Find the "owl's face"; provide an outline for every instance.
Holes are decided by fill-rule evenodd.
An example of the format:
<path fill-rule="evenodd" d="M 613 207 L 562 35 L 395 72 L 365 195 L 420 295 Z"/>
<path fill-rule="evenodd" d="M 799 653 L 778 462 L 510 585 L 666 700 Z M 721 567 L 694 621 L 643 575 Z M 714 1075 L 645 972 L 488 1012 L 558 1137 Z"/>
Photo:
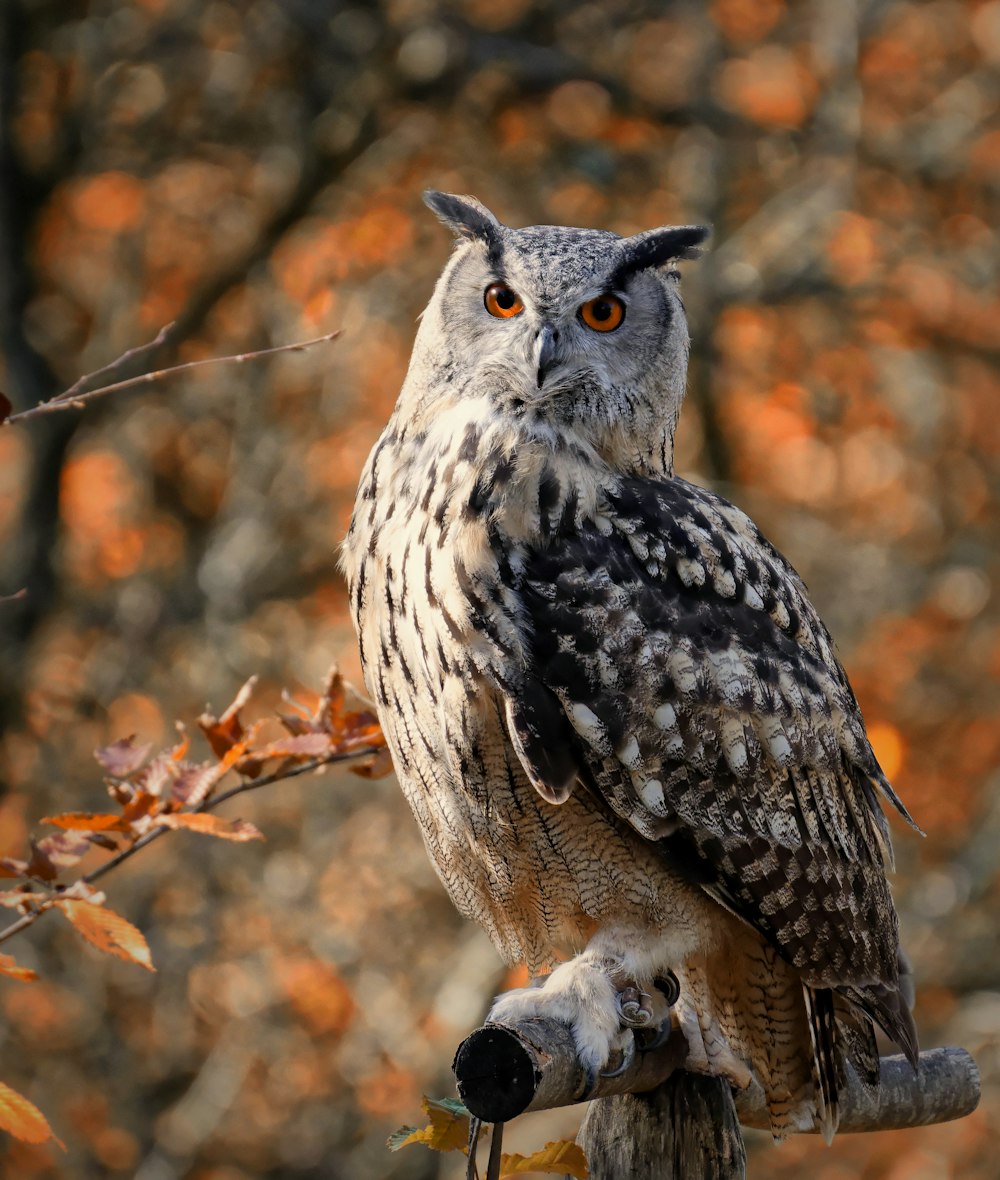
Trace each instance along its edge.
<path fill-rule="evenodd" d="M 424 198 L 442 220 L 461 235 L 458 247 L 439 282 L 421 327 L 417 347 L 425 382 L 435 371 L 477 395 L 490 397 L 500 411 L 543 424 L 574 429 L 593 444 L 641 436 L 661 452 L 661 435 L 672 435 L 685 384 L 688 334 L 672 261 L 687 256 L 708 231 L 700 227 L 670 227 L 627 238 L 605 231 L 548 226 L 513 229 L 502 225 L 473 199 L 430 193 Z"/>

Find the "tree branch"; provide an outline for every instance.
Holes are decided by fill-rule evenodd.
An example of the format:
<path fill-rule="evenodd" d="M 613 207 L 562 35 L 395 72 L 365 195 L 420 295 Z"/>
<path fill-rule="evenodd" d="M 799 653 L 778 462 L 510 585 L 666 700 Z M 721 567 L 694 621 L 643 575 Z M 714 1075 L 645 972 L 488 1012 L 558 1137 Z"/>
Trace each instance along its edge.
<path fill-rule="evenodd" d="M 629 1069 L 617 1078 L 599 1078 L 592 1092 L 586 1093 L 587 1077 L 577 1058 L 570 1028 L 553 1020 L 531 1019 L 515 1026 L 485 1025 L 471 1033 L 458 1048 L 453 1065 L 461 1099 L 472 1113 L 486 1122 L 505 1122 L 524 1112 L 565 1106 L 593 1098 L 652 1091 L 682 1068 L 687 1057 L 687 1044 L 682 1034 L 676 1030 L 662 1047 L 649 1054 L 638 1054 Z M 963 1048 L 949 1047 L 922 1052 L 917 1076 L 901 1055 L 882 1058 L 882 1083 L 873 1099 L 852 1072 L 841 1096 L 841 1132 L 855 1132 L 905 1128 L 955 1120 L 973 1112 L 980 1098 L 980 1075 L 973 1058 Z M 770 1129 L 763 1092 L 757 1087 L 734 1095 L 740 1122 L 746 1127 Z"/>
<path fill-rule="evenodd" d="M 149 372 L 83 392 L 83 388 L 94 378 L 121 366 L 137 355 L 161 346 L 173 325 L 166 325 L 153 341 L 129 350 L 102 368 L 80 378 L 68 389 L 48 400 L 26 410 L 10 415 L 1 424 L 6 425 L 69 408 L 77 409 L 100 397 L 154 382 L 205 366 L 224 364 L 238 364 L 249 361 L 255 361 L 284 352 L 301 351 L 337 338 L 341 332 L 334 331 L 317 338 L 229 356 L 207 358 Z"/>
<path fill-rule="evenodd" d="M 371 756 L 381 752 L 382 747 L 366 746 L 355 750 L 337 751 L 309 761 L 280 769 L 270 774 L 243 781 L 228 790 L 210 798 L 197 807 L 185 809 L 173 814 L 191 814 L 211 812 L 222 804 L 237 796 L 332 765 Z M 169 832 L 180 830 L 163 824 L 155 827 L 132 844 L 116 853 L 107 861 L 78 880 L 90 886 Z M 39 899 L 40 905 L 0 931 L 0 944 L 33 925 L 52 908 L 56 900 L 66 894 L 64 890 Z M 32 895 L 25 893 L 25 902 L 32 900 Z"/>

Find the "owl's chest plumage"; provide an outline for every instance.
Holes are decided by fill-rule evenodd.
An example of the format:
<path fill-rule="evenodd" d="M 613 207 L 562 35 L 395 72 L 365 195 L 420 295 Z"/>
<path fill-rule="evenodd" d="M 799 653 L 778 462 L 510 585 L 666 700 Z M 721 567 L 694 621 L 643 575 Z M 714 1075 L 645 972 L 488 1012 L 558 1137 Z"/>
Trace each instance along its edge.
<path fill-rule="evenodd" d="M 578 791 L 559 806 L 542 799 L 529 780 L 510 740 L 503 699 L 518 695 L 528 659 L 521 587 L 521 555 L 596 506 L 598 491 L 590 468 L 574 478 L 574 465 L 551 438 L 535 449 L 469 408 L 420 431 L 390 423 L 366 465 L 345 550 L 345 564 L 366 682 L 391 748 L 401 786 L 418 821 L 433 864 L 460 910 L 486 926 L 501 952 L 510 960 L 525 960 L 536 970 L 585 942 L 595 923 L 611 915 L 649 922 L 663 909 L 673 877 L 655 850 L 586 791 Z"/>

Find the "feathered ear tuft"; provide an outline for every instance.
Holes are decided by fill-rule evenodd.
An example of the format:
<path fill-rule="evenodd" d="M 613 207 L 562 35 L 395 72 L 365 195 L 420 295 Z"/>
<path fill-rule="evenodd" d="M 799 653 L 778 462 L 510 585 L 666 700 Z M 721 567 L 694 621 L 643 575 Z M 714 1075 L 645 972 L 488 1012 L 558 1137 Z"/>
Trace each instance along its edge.
<path fill-rule="evenodd" d="M 423 195 L 424 202 L 445 225 L 464 238 L 481 240 L 491 244 L 499 239 L 501 227 L 493 213 L 474 197 L 442 193 L 434 190 L 426 190 Z"/>
<path fill-rule="evenodd" d="M 624 259 L 622 269 L 630 273 L 661 266 L 677 260 L 698 258 L 702 252 L 698 247 L 711 233 L 707 226 L 673 226 L 647 230 L 623 241 Z"/>

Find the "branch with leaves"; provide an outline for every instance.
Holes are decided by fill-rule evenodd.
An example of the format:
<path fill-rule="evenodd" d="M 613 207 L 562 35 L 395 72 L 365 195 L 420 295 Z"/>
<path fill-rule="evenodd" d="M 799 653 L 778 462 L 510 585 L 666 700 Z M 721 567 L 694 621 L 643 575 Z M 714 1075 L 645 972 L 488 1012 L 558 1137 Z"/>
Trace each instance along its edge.
<path fill-rule="evenodd" d="M 11 939 L 53 912 L 60 913 L 83 938 L 102 952 L 155 971 L 146 938 L 134 925 L 106 905 L 106 896 L 94 884 L 169 832 L 186 831 L 236 842 L 265 838 L 251 822 L 214 814 L 221 805 L 257 789 L 345 762 L 353 772 L 371 779 L 391 772 L 391 760 L 376 718 L 359 698 L 353 698 L 336 667 L 329 673 L 314 711 L 285 696 L 286 710 L 275 713 L 281 736 L 264 739 L 265 720 L 245 725 L 240 714 L 249 702 L 257 680 L 251 677 L 220 717 L 207 712 L 197 720 L 214 757 L 197 763 L 188 759 L 189 739 L 181 724 L 177 744 L 151 757 L 152 747 L 129 736 L 95 751 L 112 805 L 108 810 L 69 812 L 47 817 L 41 821 L 59 830 L 33 841 L 25 858 L 0 857 L 0 877 L 18 882 L 0 893 L 0 906 L 20 915 L 0 932 L 0 944 Z M 45 1116 L 23 1096 L 0 1082 L 0 1128 L 29 1143 L 40 1143 L 55 1138 Z M 0 975 L 25 983 L 37 979 L 37 973 L 0 954 Z M 110 854 L 103 864 L 70 880 L 72 872 L 96 848 Z M 238 783 L 220 791 L 223 781 L 236 774 Z"/>

